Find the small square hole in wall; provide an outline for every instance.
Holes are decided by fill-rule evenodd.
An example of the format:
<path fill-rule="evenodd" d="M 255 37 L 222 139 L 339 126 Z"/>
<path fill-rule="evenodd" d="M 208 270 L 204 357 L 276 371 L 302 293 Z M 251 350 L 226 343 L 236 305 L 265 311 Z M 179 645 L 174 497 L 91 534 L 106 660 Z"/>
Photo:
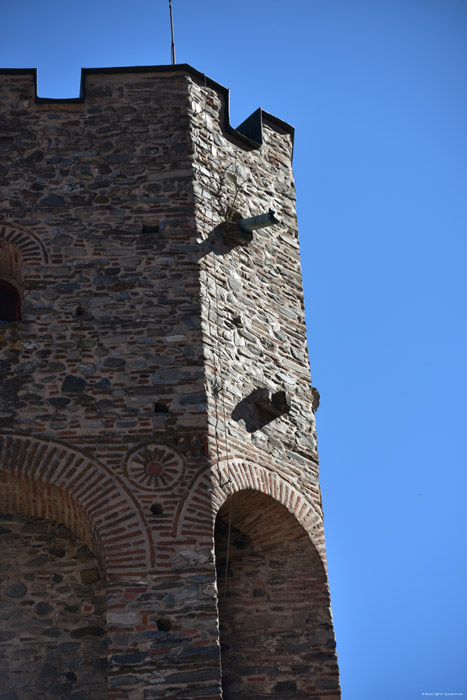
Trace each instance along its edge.
<path fill-rule="evenodd" d="M 81 304 L 76 307 L 75 311 L 75 315 L 77 318 L 81 318 L 86 316 L 87 314 L 88 316 L 88 309 L 83 305 Z"/>
<path fill-rule="evenodd" d="M 145 221 L 142 225 L 142 233 L 146 233 L 148 234 L 153 233 L 157 233 L 160 231 L 160 227 L 159 222 L 155 222 Z"/>
<path fill-rule="evenodd" d="M 150 510 L 153 515 L 156 516 L 162 515 L 164 514 L 163 505 L 159 503 L 155 503 L 150 506 Z"/>

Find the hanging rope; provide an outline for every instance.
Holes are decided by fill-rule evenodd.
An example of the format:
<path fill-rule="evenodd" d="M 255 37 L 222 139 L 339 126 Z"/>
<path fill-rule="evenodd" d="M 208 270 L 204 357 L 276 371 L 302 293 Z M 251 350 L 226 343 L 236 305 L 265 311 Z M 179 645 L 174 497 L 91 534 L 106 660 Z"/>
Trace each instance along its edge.
<path fill-rule="evenodd" d="M 230 493 L 229 506 L 228 530 L 227 539 L 227 547 L 225 568 L 224 585 L 224 596 L 226 595 L 227 589 L 228 571 L 230 551 L 231 533 L 232 508 L 232 493 Z"/>

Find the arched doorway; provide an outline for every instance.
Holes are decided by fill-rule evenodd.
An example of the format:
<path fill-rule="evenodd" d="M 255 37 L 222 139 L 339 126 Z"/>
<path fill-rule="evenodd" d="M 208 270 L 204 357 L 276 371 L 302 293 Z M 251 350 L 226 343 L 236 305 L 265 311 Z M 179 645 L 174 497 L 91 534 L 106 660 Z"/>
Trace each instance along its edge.
<path fill-rule="evenodd" d="M 69 698 L 80 700 L 105 700 L 107 696 L 107 662 L 106 595 L 104 580 L 97 560 L 88 547 L 65 526 L 57 521 L 8 513 L 0 515 L 0 547 L 2 552 L 0 574 L 0 665 L 2 676 L 2 689 L 9 697 L 21 700 L 58 700 Z"/>
<path fill-rule="evenodd" d="M 338 697 L 338 676 L 328 588 L 322 561 L 306 532 L 286 508 L 269 496 L 253 490 L 245 490 L 234 494 L 221 508 L 216 519 L 215 537 L 218 586 L 218 599 L 224 700 L 248 700 L 273 697 L 300 700 L 325 693 L 327 698 Z"/>

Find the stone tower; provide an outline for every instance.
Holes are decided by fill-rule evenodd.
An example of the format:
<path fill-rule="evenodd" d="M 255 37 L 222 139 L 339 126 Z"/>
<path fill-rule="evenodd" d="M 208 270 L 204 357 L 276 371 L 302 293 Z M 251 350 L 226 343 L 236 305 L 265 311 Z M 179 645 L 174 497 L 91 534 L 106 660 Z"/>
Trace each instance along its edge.
<path fill-rule="evenodd" d="M 1 686 L 7 700 L 147 700 L 155 698 L 249 700 L 270 698 L 338 700 L 340 694 L 326 568 L 312 389 L 307 354 L 292 165 L 293 128 L 260 109 L 235 130 L 229 124 L 227 90 L 187 65 L 84 70 L 80 98 L 63 100 L 37 98 L 34 70 L 0 71 L 0 350 Z"/>

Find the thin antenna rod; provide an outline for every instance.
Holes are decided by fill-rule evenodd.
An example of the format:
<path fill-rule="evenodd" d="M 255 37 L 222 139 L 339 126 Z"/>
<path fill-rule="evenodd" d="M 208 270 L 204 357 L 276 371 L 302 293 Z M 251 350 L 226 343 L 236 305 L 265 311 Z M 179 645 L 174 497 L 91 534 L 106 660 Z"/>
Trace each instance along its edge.
<path fill-rule="evenodd" d="M 176 61 L 175 54 L 174 31 L 173 19 L 172 6 L 172 0 L 169 0 L 170 21 L 171 27 L 171 57 L 172 65 L 175 65 Z"/>

